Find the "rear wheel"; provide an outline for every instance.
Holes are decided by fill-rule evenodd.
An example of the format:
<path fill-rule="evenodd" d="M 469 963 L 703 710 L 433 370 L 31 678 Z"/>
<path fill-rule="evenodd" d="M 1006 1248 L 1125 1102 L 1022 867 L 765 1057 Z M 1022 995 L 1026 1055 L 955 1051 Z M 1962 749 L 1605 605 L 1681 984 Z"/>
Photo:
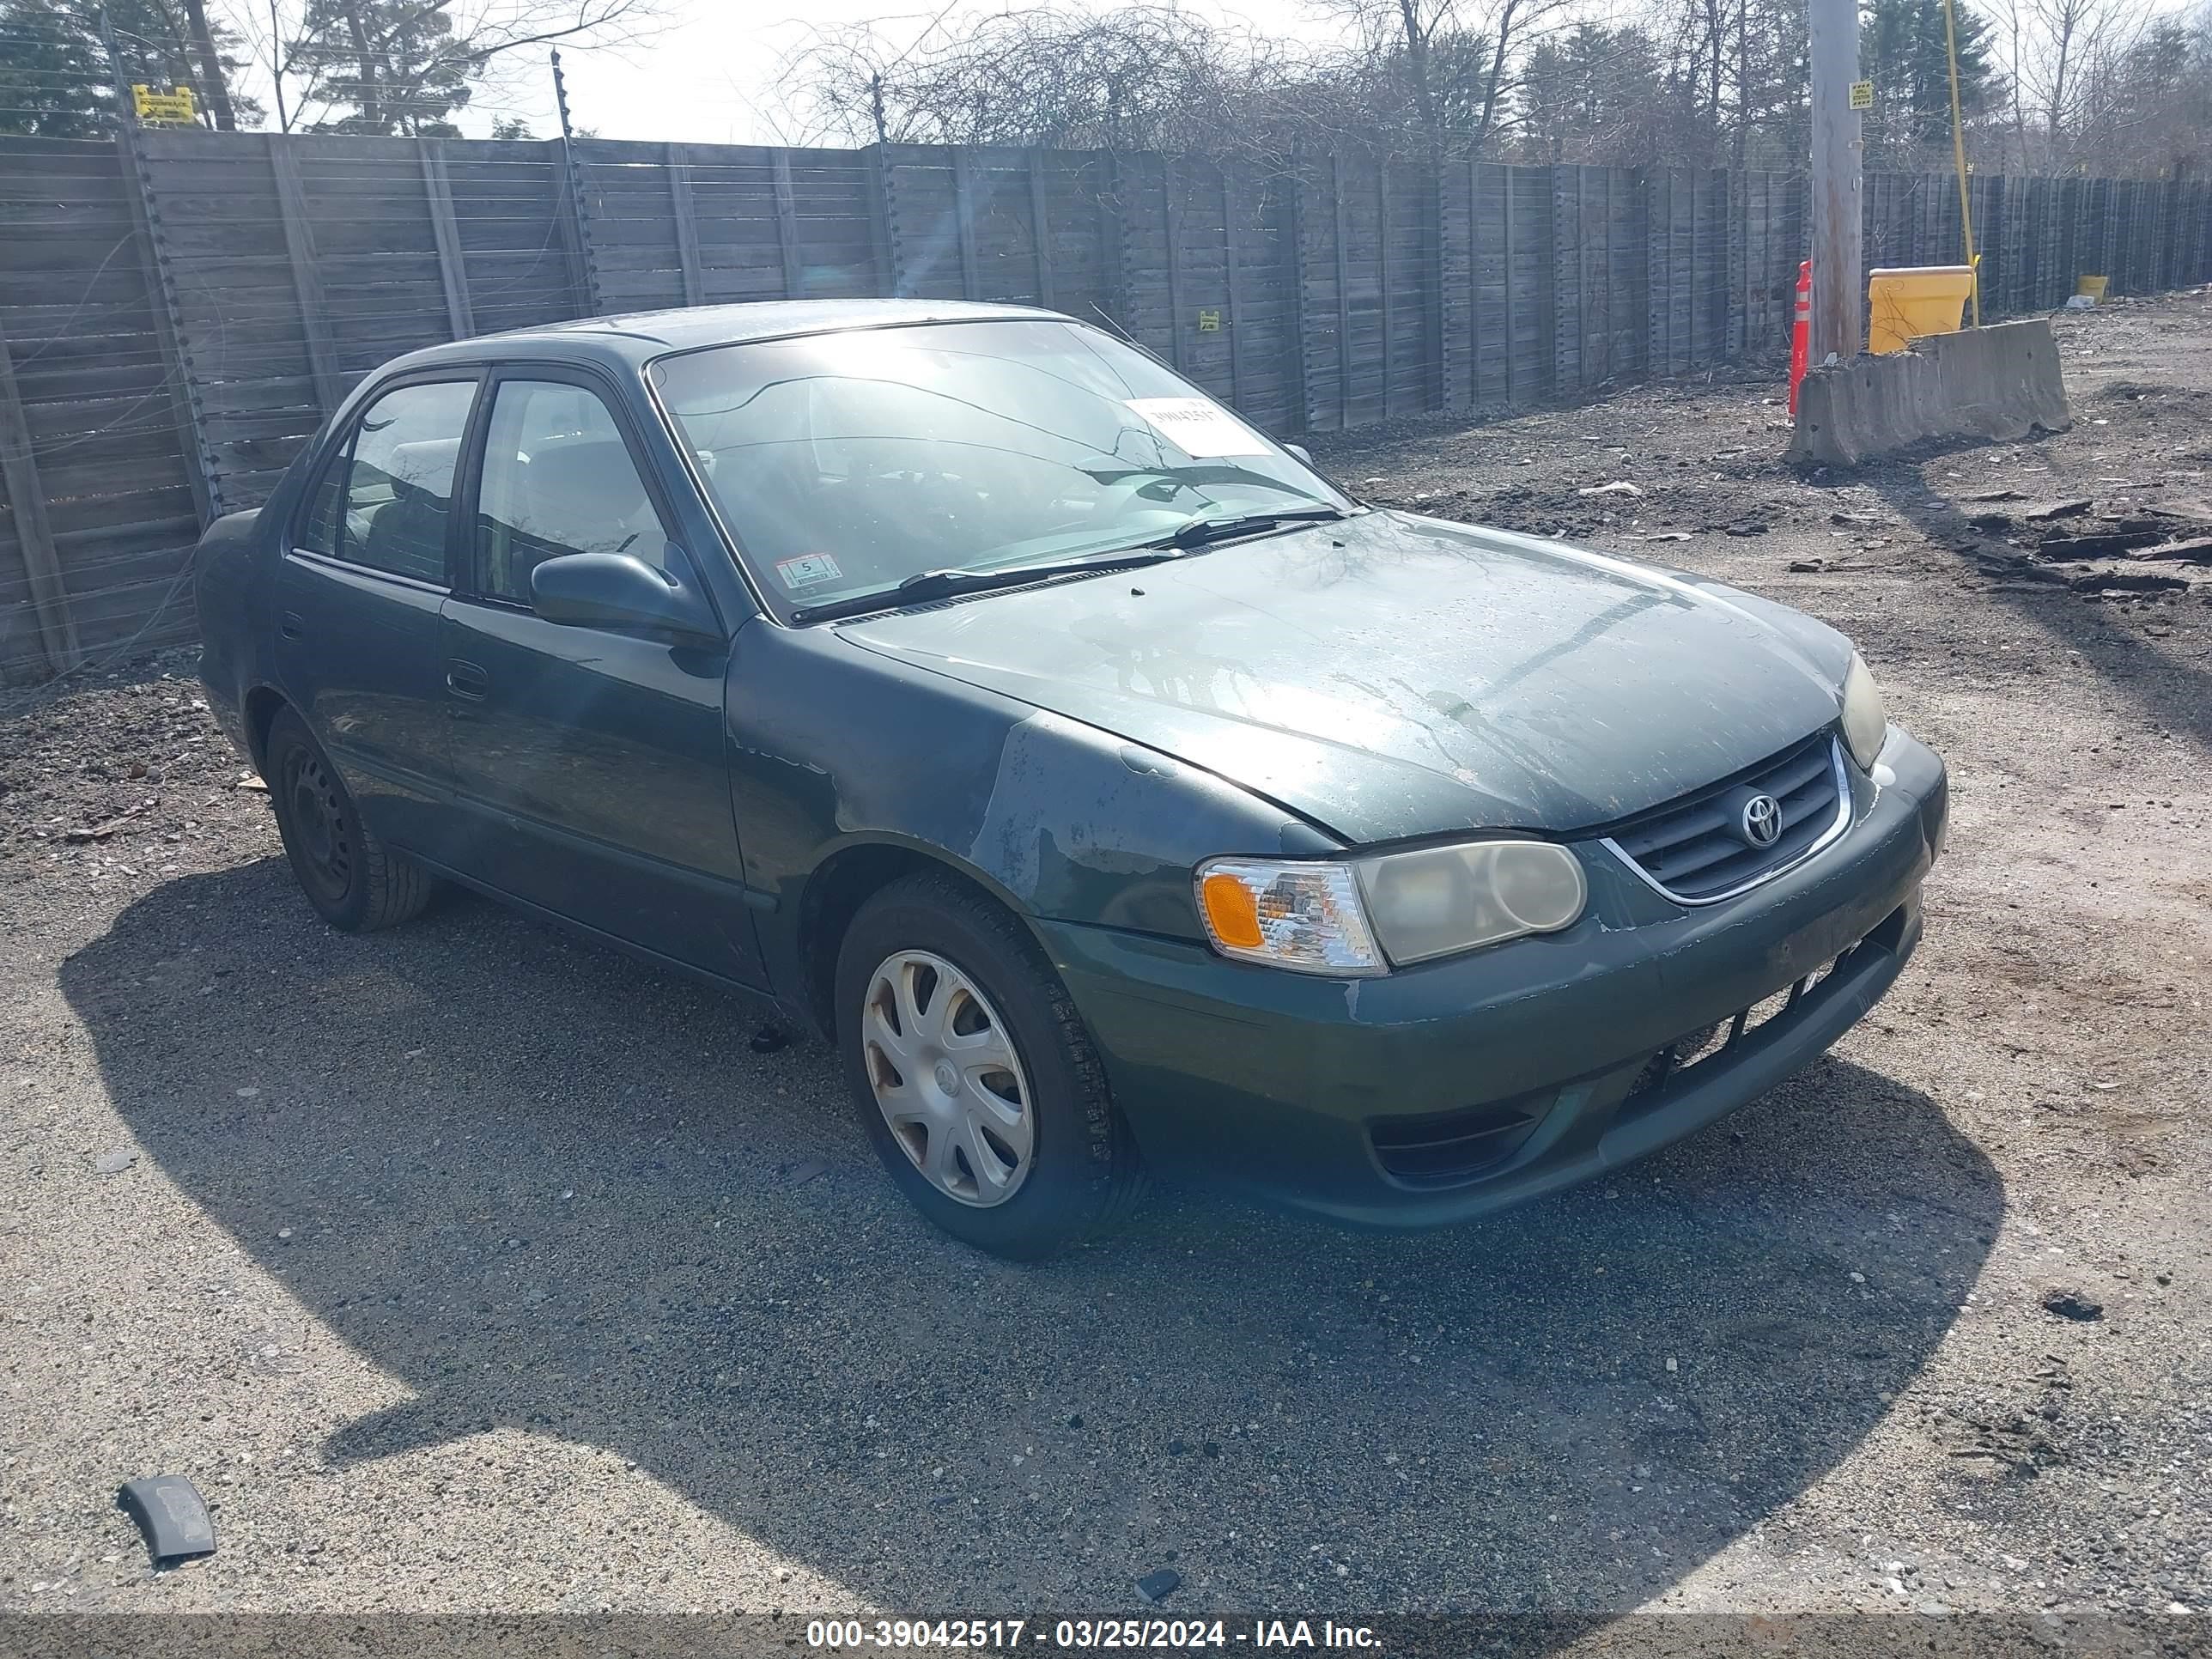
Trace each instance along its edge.
<path fill-rule="evenodd" d="M 947 875 L 904 878 L 871 897 L 854 917 L 841 948 L 836 978 L 840 1050 L 863 1123 L 885 1167 L 908 1200 L 945 1231 L 993 1254 L 1024 1261 L 1050 1255 L 1121 1218 L 1139 1197 L 1143 1177 L 1136 1148 L 1110 1099 L 1103 1069 L 1072 1001 L 1030 936 L 1005 909 Z"/>
<path fill-rule="evenodd" d="M 282 838 L 296 880 L 313 907 L 329 923 L 345 931 L 368 932 L 409 920 L 420 913 L 434 892 L 435 880 L 397 850 L 390 848 L 365 825 L 349 791 L 300 715 L 289 708 L 279 711 L 271 723 L 265 748 L 267 783 Z"/>

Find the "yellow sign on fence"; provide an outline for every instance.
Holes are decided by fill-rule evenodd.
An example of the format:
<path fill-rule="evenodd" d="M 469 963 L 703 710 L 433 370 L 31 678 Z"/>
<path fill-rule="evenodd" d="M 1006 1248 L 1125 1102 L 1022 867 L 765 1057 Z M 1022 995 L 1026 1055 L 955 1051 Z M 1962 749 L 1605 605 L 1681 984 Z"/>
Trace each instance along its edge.
<path fill-rule="evenodd" d="M 137 115 L 143 123 L 191 125 L 197 121 L 197 114 L 193 96 L 189 88 L 159 93 L 144 84 L 133 84 L 132 88 Z"/>
<path fill-rule="evenodd" d="M 1222 325 L 1222 314 L 1218 308 L 1200 308 L 1198 313 L 1198 327 L 1200 331 L 1218 331 Z"/>
<path fill-rule="evenodd" d="M 1870 80 L 1863 80 L 1850 83 L 1849 90 L 1849 107 L 1855 111 L 1865 111 L 1873 108 L 1875 99 L 1874 82 Z"/>

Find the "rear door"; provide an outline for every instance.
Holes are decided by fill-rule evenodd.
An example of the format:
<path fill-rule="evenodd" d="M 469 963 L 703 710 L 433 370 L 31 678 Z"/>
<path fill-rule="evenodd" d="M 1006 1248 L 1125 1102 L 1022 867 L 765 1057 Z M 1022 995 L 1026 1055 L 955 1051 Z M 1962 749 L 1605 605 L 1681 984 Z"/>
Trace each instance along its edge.
<path fill-rule="evenodd" d="M 520 898 L 692 967 L 755 985 L 763 982 L 729 796 L 722 722 L 727 647 L 677 641 L 645 629 L 613 630 L 550 623 L 531 610 L 530 572 L 543 560 L 577 552 L 625 553 L 698 586 L 697 574 L 668 533 L 676 519 L 635 446 L 636 435 L 589 375 L 549 367 L 507 368 L 494 379 L 471 503 L 465 580 L 444 609 L 442 655 L 465 872 Z"/>
<path fill-rule="evenodd" d="M 277 575 L 278 680 L 334 761 L 372 828 L 396 845 L 440 858 L 451 782 L 439 617 L 452 585 L 449 557 L 455 480 L 481 374 L 465 371 L 407 380 L 383 392 L 353 419 L 328 458 L 291 526 Z"/>

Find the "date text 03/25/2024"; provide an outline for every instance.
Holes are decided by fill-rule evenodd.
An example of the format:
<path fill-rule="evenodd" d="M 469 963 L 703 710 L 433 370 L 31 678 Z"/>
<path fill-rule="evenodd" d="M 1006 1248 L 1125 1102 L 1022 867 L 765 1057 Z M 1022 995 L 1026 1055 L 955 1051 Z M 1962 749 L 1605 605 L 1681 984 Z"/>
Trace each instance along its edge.
<path fill-rule="evenodd" d="M 884 1620 L 814 1620 L 807 1624 L 807 1645 L 814 1650 L 860 1650 L 1017 1649 L 1025 1644 L 1069 1650 L 1134 1650 L 1244 1648 L 1257 1650 L 1310 1649 L 1376 1650 L 1381 1644 L 1370 1627 L 1303 1620 L 1260 1619 L 1237 1626 L 1223 1620 L 1121 1618 L 1044 1620 L 1023 1619 Z"/>

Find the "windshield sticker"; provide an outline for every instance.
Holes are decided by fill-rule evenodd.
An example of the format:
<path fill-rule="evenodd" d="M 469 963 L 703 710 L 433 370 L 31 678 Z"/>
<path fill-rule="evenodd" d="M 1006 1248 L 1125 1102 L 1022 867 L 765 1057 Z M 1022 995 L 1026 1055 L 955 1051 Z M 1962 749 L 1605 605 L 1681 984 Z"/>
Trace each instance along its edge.
<path fill-rule="evenodd" d="M 776 574 L 787 590 L 798 590 L 840 578 L 842 573 L 834 558 L 827 554 L 817 553 L 778 562 L 775 567 Z"/>
<path fill-rule="evenodd" d="M 1191 398 L 1154 398 L 1127 400 L 1127 406 L 1194 459 L 1266 454 L 1266 444 L 1258 435 L 1224 410 L 1204 399 Z"/>

